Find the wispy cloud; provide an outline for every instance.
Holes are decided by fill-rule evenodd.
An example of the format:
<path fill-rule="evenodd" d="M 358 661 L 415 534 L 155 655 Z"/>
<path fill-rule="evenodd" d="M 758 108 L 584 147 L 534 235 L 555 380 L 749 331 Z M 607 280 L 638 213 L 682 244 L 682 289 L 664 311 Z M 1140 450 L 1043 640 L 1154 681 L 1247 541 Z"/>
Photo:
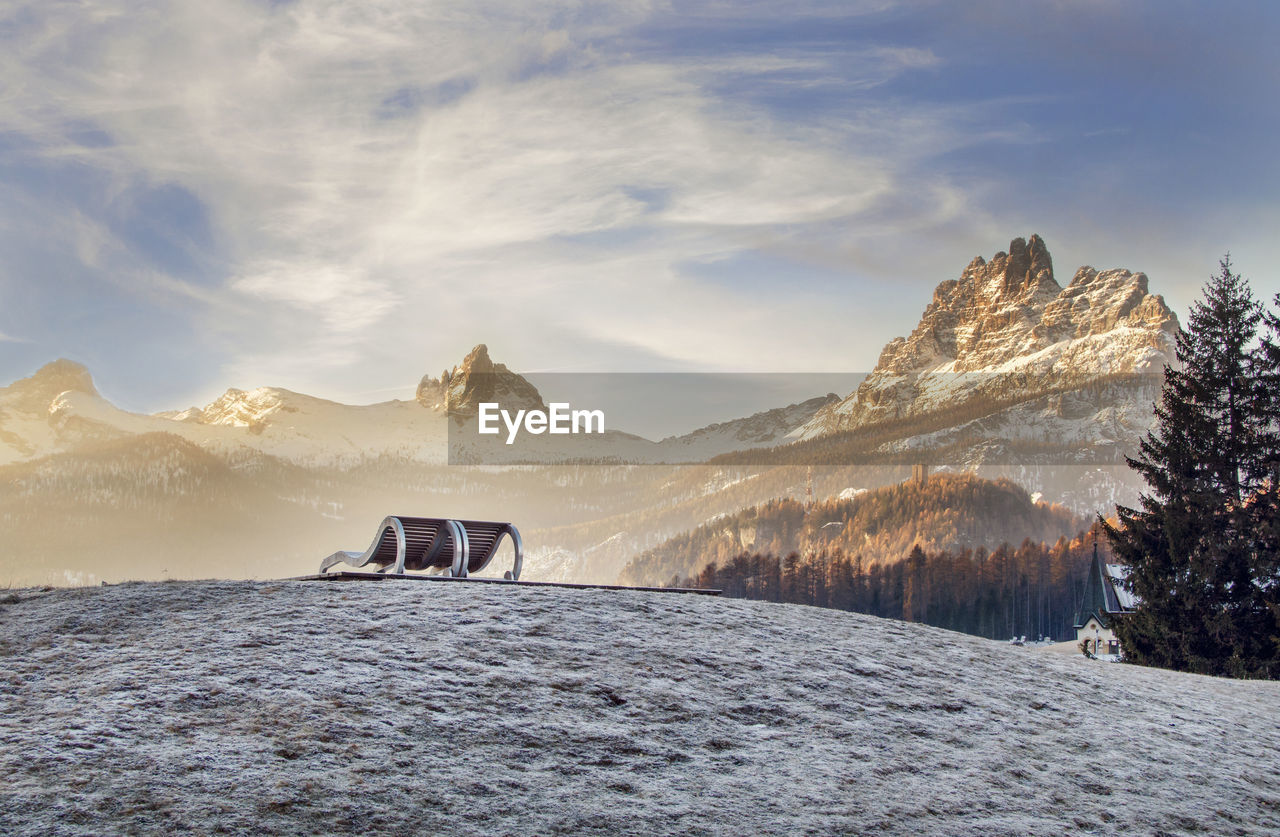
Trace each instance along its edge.
<path fill-rule="evenodd" d="M 411 3 L 183 4 L 149 18 L 126 14 L 120 5 L 102 2 L 41 12 L 3 66 L 21 93 L 0 103 L 4 121 L 56 157 L 74 156 L 124 182 L 178 183 L 206 204 L 233 257 L 220 293 L 255 300 L 233 341 L 245 350 L 230 366 L 257 366 L 257 376 L 296 370 L 299 362 L 356 357 L 390 336 L 413 354 L 457 352 L 456 338 L 432 340 L 460 320 L 486 319 L 517 334 L 547 333 L 572 320 L 600 324 L 572 331 L 606 333 L 663 354 L 724 364 L 746 351 L 751 341 L 684 339 L 653 322 L 673 322 L 673 305 L 732 326 L 758 320 L 750 302 L 680 284 L 669 265 L 711 249 L 746 246 L 766 227 L 800 227 L 868 213 L 899 188 L 890 160 L 859 156 L 803 126 L 776 124 L 754 109 L 726 106 L 707 91 L 708 77 L 827 73 L 825 57 L 730 56 L 636 60 L 604 51 L 598 44 L 650 16 L 651 6 L 482 4 L 447 7 Z M 640 227 L 651 231 L 645 244 L 613 253 L 606 273 L 561 243 L 585 235 Z M 874 50 L 860 58 L 877 79 L 937 62 L 926 50 Z M 109 242 L 78 236 L 87 265 Z M 78 142 L 89 125 L 97 142 Z M 520 248 L 520 260 L 501 258 L 511 248 Z M 663 194 L 660 206 L 637 195 Z M 642 288 L 664 287 L 661 301 Z"/>
<path fill-rule="evenodd" d="M 908 274 L 928 284 L 954 274 L 957 241 L 964 259 L 1026 232 L 1008 189 L 1021 176 L 999 158 L 1006 148 L 1034 148 L 1053 135 L 1038 116 L 1056 92 L 973 89 L 952 97 L 912 90 L 916 78 L 944 87 L 951 68 L 946 41 L 919 37 L 928 27 L 894 30 L 902 16 L 942 14 L 945 3 L 886 14 L 896 3 L 813 2 L 779 15 L 773 2 L 687 3 L 677 15 L 664 2 L 422 3 L 407 0 L 175 3 L 140 11 L 121 0 L 88 0 L 79 4 L 17 3 L 0 24 L 0 162 L 7 142 L 22 143 L 24 158 L 95 173 L 95 206 L 47 211 L 64 220 L 46 235 L 101 280 L 151 303 L 178 310 L 217 352 L 218 384 L 276 383 L 331 394 L 383 388 L 452 361 L 473 342 L 486 341 L 517 365 L 785 369 L 866 366 L 883 340 L 906 328 L 925 299 L 882 299 L 894 317 L 867 308 L 884 276 Z M 848 283 L 805 283 L 780 273 L 774 290 L 700 281 L 679 266 L 725 254 L 755 255 L 845 272 Z M 878 22 L 874 37 L 855 34 L 863 19 Z"/>

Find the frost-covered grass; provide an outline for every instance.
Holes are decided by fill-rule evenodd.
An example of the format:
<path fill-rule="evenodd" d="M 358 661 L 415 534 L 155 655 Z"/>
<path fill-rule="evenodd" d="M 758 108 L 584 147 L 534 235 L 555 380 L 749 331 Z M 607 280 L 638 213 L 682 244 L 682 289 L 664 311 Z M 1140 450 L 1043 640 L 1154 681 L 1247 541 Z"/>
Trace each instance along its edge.
<path fill-rule="evenodd" d="M 1280 832 L 1280 684 L 1228 681 L 1113 665 L 836 611 L 685 595 L 388 581 L 376 583 L 236 582 L 134 584 L 79 590 L 11 591 L 0 611 L 0 834 L 202 833 L 727 834 L 781 833 L 990 834 L 1138 833 L 1263 834 Z"/>

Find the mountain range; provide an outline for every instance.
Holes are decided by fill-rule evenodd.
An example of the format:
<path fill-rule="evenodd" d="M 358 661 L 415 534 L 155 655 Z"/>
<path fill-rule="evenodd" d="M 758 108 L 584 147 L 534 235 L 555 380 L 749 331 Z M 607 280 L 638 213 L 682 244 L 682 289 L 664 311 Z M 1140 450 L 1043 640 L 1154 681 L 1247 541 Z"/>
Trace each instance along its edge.
<path fill-rule="evenodd" d="M 493 399 L 513 408 L 544 409 L 548 400 L 528 379 L 492 359 L 483 343 L 438 376 L 423 376 L 413 398 L 355 407 L 274 387 L 229 390 L 206 406 L 146 415 L 121 410 L 100 396 L 86 367 L 61 359 L 0 390 L 1 505 L 25 510 L 4 525 L 49 531 L 55 506 L 75 515 L 95 494 L 67 504 L 32 473 L 112 473 L 111 456 L 126 461 L 132 446 L 147 451 L 148 471 L 189 468 L 198 457 L 225 464 L 211 480 L 225 494 L 248 473 L 275 486 L 258 505 L 325 517 L 316 532 L 357 541 L 387 511 L 429 513 L 400 505 L 412 501 L 461 515 L 515 518 L 547 539 L 526 538 L 532 558 L 528 572 L 611 580 L 631 556 L 718 515 L 817 488 L 819 497 L 896 482 L 911 462 L 1012 478 L 1040 496 L 1085 514 L 1132 498 L 1139 486 L 1118 464 L 1149 428 L 1161 370 L 1173 360 L 1177 318 L 1141 273 L 1080 267 L 1066 288 L 1057 284 L 1047 246 L 1034 234 L 990 258 L 975 258 L 956 279 L 940 283 L 913 332 L 886 345 L 873 372 L 851 394 L 826 394 L 653 442 L 615 427 L 564 457 L 564 447 L 524 447 L 512 462 L 542 463 L 517 473 L 457 467 L 457 428 L 474 424 L 479 403 Z M 629 463 L 687 463 L 636 470 Z M 114 492 L 132 492 L 127 480 L 112 482 Z M 39 543 L 34 537 L 9 537 L 9 543 Z M 792 465 L 825 466 L 807 475 Z M 589 461 L 616 466 L 582 470 Z"/>
<path fill-rule="evenodd" d="M 361 406 L 343 404 L 274 387 L 246 390 L 232 388 L 206 406 L 146 415 L 120 410 L 98 394 L 88 368 L 63 358 L 46 365 L 32 375 L 0 390 L 0 465 L 78 450 L 103 441 L 153 433 L 170 433 L 219 455 L 229 455 L 240 448 L 255 451 L 306 467 L 346 467 L 389 458 L 426 464 L 446 464 L 450 459 L 450 422 L 474 428 L 478 404 L 490 400 L 511 409 L 547 409 L 542 395 L 527 379 L 492 361 L 483 343 L 439 378 L 423 377 L 413 401 L 396 400 Z M 657 461 L 700 462 L 725 452 L 785 443 L 786 435 L 836 398 L 829 394 L 654 442 L 619 430 L 608 431 L 593 446 L 574 449 L 574 456 L 638 462 Z M 541 456 L 554 463 L 566 450 L 550 445 Z M 531 455 L 527 444 L 519 449 L 520 456 Z"/>

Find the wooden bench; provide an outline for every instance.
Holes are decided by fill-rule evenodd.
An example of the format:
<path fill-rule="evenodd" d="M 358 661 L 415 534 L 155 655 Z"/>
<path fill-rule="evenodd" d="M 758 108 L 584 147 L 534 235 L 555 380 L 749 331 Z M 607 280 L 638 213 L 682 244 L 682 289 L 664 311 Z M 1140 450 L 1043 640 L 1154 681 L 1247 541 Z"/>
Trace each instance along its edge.
<path fill-rule="evenodd" d="M 509 580 L 518 580 L 522 569 L 523 552 L 522 541 L 516 527 L 506 522 L 461 520 L 398 516 L 384 518 L 370 547 L 362 553 L 346 551 L 335 552 L 322 561 L 319 572 L 324 575 L 329 568 L 341 563 L 354 567 L 377 565 L 380 573 L 403 574 L 407 571 L 446 569 L 449 576 L 466 578 L 470 573 L 482 571 L 492 560 L 504 536 L 511 537 L 515 554 L 513 568 L 503 576 Z"/>

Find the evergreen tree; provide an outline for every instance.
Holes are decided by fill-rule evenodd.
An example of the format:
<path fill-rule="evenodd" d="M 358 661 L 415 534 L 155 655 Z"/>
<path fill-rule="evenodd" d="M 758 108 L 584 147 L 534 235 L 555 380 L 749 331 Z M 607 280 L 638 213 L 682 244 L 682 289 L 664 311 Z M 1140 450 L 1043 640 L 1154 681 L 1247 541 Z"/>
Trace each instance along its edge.
<path fill-rule="evenodd" d="M 1274 638 L 1255 634 L 1261 625 L 1253 574 L 1259 546 L 1254 535 L 1260 457 L 1266 456 L 1258 406 L 1258 353 L 1252 349 L 1262 314 L 1247 285 L 1224 258 L 1219 273 L 1206 284 L 1203 300 L 1193 306 L 1186 330 L 1178 335 L 1176 352 L 1181 369 L 1166 368 L 1155 429 L 1143 440 L 1138 458 L 1126 460 L 1146 480 L 1151 492 L 1141 496 L 1141 509 L 1118 507 L 1119 524 L 1104 524 L 1116 555 L 1129 567 L 1128 588 L 1141 599 L 1137 613 L 1116 620 L 1115 631 L 1129 659 L 1139 663 L 1214 674 L 1268 676 L 1272 670 Z"/>

